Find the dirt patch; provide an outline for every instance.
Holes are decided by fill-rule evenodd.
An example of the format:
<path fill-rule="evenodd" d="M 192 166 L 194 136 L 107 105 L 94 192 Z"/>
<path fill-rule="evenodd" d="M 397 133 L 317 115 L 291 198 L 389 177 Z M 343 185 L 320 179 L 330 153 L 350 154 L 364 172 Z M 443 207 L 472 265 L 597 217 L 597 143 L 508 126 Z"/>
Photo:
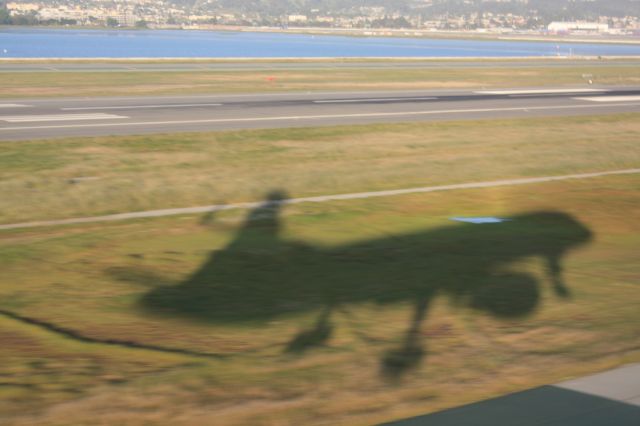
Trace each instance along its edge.
<path fill-rule="evenodd" d="M 32 353 L 42 349 L 42 345 L 40 344 L 34 339 L 23 334 L 6 330 L 0 330 L 0 342 L 2 342 L 2 352 L 13 352 L 22 354 L 27 353 Z"/>

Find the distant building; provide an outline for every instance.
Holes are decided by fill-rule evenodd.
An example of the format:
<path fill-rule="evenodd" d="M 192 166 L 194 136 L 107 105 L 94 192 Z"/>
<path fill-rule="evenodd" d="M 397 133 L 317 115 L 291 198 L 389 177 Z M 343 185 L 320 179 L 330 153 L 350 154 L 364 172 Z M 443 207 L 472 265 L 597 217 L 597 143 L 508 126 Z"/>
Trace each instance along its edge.
<path fill-rule="evenodd" d="M 139 19 L 133 12 L 132 10 L 128 9 L 120 9 L 114 17 L 118 22 L 119 26 L 133 27 Z"/>
<path fill-rule="evenodd" d="M 11 2 L 6 4 L 6 8 L 9 10 L 12 15 L 17 14 L 24 14 L 30 12 L 36 12 L 40 9 L 40 5 L 35 3 L 23 3 Z"/>
<path fill-rule="evenodd" d="M 608 32 L 609 28 L 608 24 L 592 22 L 553 22 L 548 25 L 548 31 L 552 33 L 559 34 L 583 33 L 587 34 L 590 33 L 604 33 Z"/>
<path fill-rule="evenodd" d="M 308 21 L 308 17 L 305 15 L 288 15 L 288 17 L 287 21 L 290 23 L 304 23 Z"/>
<path fill-rule="evenodd" d="M 335 18 L 330 16 L 317 16 L 315 19 L 316 22 L 325 23 L 331 23 L 335 22 Z"/>
<path fill-rule="evenodd" d="M 57 6 L 59 7 L 44 8 L 40 9 L 37 15 L 38 19 L 43 21 L 52 20 L 73 20 L 79 23 L 83 23 L 87 18 L 86 12 L 79 8 L 72 8 L 65 6 Z"/>

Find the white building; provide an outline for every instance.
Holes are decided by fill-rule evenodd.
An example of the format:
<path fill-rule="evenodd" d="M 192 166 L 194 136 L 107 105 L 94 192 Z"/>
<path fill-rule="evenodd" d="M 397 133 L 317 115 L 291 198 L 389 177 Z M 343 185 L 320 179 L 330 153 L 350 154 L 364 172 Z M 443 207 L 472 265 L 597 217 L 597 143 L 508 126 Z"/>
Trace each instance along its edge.
<path fill-rule="evenodd" d="M 548 31 L 552 33 L 604 33 L 608 32 L 609 28 L 608 24 L 603 23 L 589 22 L 553 22 L 548 25 Z"/>
<path fill-rule="evenodd" d="M 79 22 L 83 22 L 88 19 L 87 12 L 79 8 L 73 8 L 65 6 L 60 6 L 58 7 L 44 8 L 40 9 L 37 15 L 39 20 L 61 20 L 65 19 L 78 21 Z"/>
<path fill-rule="evenodd" d="M 308 17 L 305 15 L 288 15 L 288 22 L 291 23 L 303 23 L 308 21 Z"/>
<path fill-rule="evenodd" d="M 31 3 L 23 3 L 11 2 L 6 4 L 6 8 L 9 10 L 12 15 L 19 14 L 24 14 L 30 12 L 37 12 L 40 8 L 39 4 Z"/>

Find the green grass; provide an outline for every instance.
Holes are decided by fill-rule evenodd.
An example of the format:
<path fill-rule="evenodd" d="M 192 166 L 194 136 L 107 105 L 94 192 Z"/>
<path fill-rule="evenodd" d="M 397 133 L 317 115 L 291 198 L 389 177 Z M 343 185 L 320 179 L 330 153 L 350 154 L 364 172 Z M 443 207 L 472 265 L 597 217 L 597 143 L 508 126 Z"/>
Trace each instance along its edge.
<path fill-rule="evenodd" d="M 65 96 L 102 96 L 169 95 L 334 90 L 428 89 L 562 85 L 586 85 L 585 75 L 591 75 L 595 84 L 618 85 L 640 84 L 640 74 L 638 67 L 620 66 L 613 62 L 607 66 L 591 66 L 587 64 L 571 67 L 516 66 L 512 67 L 502 65 L 494 68 L 478 67 L 427 68 L 423 69 L 341 69 L 242 71 L 130 72 L 3 72 L 0 84 L 0 92 L 4 98 Z"/>
<path fill-rule="evenodd" d="M 640 166 L 640 151 L 637 143 L 640 132 L 640 114 L 606 116 L 377 125 L 122 137 L 82 138 L 0 144 L 0 223 L 94 215 L 141 210 L 258 200 L 269 190 L 281 188 L 294 197 L 511 178 L 621 169 Z M 78 177 L 92 179 L 76 181 Z"/>
<path fill-rule="evenodd" d="M 370 424 L 445 408 L 640 360 L 637 338 L 640 269 L 637 262 L 640 179 L 634 175 L 510 187 L 290 206 L 279 212 L 266 209 L 253 212 L 254 221 L 244 222 L 245 213 L 229 212 L 210 218 L 191 216 L 1 233 L 0 248 L 3 270 L 0 286 L 0 309 L 15 316 L 0 315 L 0 416 L 5 424 L 93 424 L 98 415 L 102 422 L 133 425 L 206 423 L 214 416 L 219 424 Z M 517 218 L 503 225 L 473 226 L 448 221 L 451 215 L 499 215 Z M 569 297 L 555 291 L 547 260 L 557 258 Z M 417 332 L 408 335 L 417 302 L 430 300 Z M 84 341 L 26 322 L 33 319 L 74 333 Z M 161 349 L 188 351 L 194 355 L 166 352 Z M 135 343 L 137 348 L 105 341 Z"/>

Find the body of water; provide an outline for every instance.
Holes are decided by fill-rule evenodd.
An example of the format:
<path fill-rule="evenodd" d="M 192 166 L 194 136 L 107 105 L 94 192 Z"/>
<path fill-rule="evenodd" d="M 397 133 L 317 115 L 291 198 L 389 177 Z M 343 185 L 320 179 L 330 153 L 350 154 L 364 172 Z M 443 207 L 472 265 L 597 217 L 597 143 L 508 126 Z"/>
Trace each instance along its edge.
<path fill-rule="evenodd" d="M 267 33 L 170 30 L 84 30 L 4 27 L 0 31 L 0 58 L 133 58 L 137 57 L 154 58 L 176 57 L 193 58 L 232 58 L 236 57 L 257 58 L 300 57 L 307 58 L 330 57 L 546 57 L 559 55 L 594 56 L 640 56 L 640 45 L 506 41 L 457 40 L 378 37 L 360 37 Z"/>

